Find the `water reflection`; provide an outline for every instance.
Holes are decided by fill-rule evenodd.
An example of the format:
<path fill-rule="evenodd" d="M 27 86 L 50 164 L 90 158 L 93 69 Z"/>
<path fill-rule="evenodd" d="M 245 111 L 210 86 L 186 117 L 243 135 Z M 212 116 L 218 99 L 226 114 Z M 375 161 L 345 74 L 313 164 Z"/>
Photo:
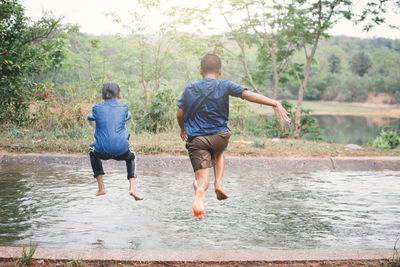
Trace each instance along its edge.
<path fill-rule="evenodd" d="M 203 222 L 194 221 L 189 214 L 192 201 L 192 173 L 190 169 L 180 170 L 163 169 L 143 171 L 144 166 L 140 166 L 138 189 L 145 197 L 144 201 L 136 202 L 128 194 L 128 185 L 124 171 L 108 171 L 105 177 L 107 196 L 95 197 L 96 183 L 91 174 L 91 170 L 61 166 L 10 166 L 0 165 L 0 204 L 2 211 L 0 217 L 0 245 L 12 246 L 26 244 L 32 239 L 42 247 L 84 248 L 155 249 L 297 249 L 312 248 L 327 249 L 331 248 L 354 249 L 392 248 L 395 240 L 400 233 L 400 194 L 398 190 L 400 183 L 400 172 L 387 171 L 381 172 L 334 172 L 324 171 L 300 173 L 272 172 L 229 168 L 226 173 L 225 188 L 231 198 L 222 202 L 216 200 L 212 188 L 206 194 L 206 216 Z"/>
<path fill-rule="evenodd" d="M 351 143 L 360 145 L 372 142 L 379 133 L 379 126 L 400 125 L 400 119 L 396 118 L 378 117 L 353 116 L 343 115 L 313 115 L 317 118 L 321 128 L 325 130 L 325 141 L 333 143 L 349 144 Z"/>

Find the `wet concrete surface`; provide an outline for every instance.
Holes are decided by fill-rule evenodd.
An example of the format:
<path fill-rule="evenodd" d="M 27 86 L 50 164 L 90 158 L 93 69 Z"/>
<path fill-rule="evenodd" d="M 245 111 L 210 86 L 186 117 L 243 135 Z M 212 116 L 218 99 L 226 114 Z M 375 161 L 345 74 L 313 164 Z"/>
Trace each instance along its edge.
<path fill-rule="evenodd" d="M 231 166 L 243 168 L 277 170 L 372 170 L 400 170 L 400 157 L 342 157 L 320 158 L 255 158 L 229 157 L 228 155 L 226 163 L 227 167 Z M 76 166 L 90 167 L 89 157 L 85 155 L 53 154 L 4 154 L 0 156 L 0 164 L 62 164 Z M 192 168 L 188 157 L 180 156 L 162 156 L 160 157 L 138 157 L 137 164 L 144 168 Z M 104 166 L 115 167 L 125 166 L 125 162 L 119 162 L 112 160 L 104 162 Z"/>

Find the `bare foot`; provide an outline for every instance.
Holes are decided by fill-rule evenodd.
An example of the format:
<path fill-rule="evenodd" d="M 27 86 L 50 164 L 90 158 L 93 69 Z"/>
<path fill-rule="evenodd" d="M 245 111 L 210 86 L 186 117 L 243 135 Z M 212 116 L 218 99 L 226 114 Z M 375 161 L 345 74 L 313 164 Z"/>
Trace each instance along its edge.
<path fill-rule="evenodd" d="M 136 201 L 141 200 L 143 200 L 143 197 L 140 197 L 137 193 L 133 191 L 129 191 L 129 194 L 134 197 Z"/>
<path fill-rule="evenodd" d="M 106 191 L 104 190 L 100 190 L 96 193 L 96 197 L 97 196 L 105 195 L 106 193 Z"/>
<path fill-rule="evenodd" d="M 224 200 L 230 197 L 221 189 L 219 188 L 217 189 L 215 189 L 215 190 L 217 197 L 218 200 Z"/>
<path fill-rule="evenodd" d="M 202 220 L 204 216 L 204 189 L 200 188 L 199 187 L 196 191 L 194 202 L 192 208 L 192 216 L 196 219 Z"/>

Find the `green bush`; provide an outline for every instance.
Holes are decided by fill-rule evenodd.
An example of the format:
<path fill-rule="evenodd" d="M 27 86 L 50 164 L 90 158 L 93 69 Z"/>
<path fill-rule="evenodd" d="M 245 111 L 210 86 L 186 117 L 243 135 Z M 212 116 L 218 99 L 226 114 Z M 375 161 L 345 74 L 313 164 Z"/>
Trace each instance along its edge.
<path fill-rule="evenodd" d="M 238 98 L 231 98 L 230 101 L 230 107 L 229 122 L 230 126 L 231 126 L 236 129 L 241 131 L 245 128 L 246 122 L 247 118 L 248 120 L 249 114 L 253 116 L 253 111 L 252 113 L 250 109 L 250 105 L 248 102 Z"/>
<path fill-rule="evenodd" d="M 175 114 L 176 110 L 175 105 L 176 101 L 176 97 L 174 93 L 171 89 L 165 89 L 157 92 L 156 96 L 152 100 L 150 104 L 148 115 L 146 116 L 148 119 L 148 123 L 146 128 L 153 133 L 157 133 L 171 129 L 175 122 Z"/>
<path fill-rule="evenodd" d="M 384 149 L 392 149 L 400 147 L 400 137 L 397 131 L 388 131 L 382 130 L 379 136 L 375 138 L 375 140 L 373 142 L 373 147 Z"/>
<path fill-rule="evenodd" d="M 324 131 L 320 126 L 317 119 L 316 118 L 311 116 L 310 114 L 312 110 L 308 109 L 302 109 L 302 113 L 300 122 L 302 130 L 301 133 L 301 137 L 308 140 L 318 141 L 324 139 Z"/>

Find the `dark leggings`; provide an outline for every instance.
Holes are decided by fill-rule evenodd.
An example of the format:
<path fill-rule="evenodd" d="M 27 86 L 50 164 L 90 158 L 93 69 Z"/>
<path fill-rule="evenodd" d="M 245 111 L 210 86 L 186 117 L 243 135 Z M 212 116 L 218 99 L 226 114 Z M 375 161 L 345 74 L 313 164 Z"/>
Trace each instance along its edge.
<path fill-rule="evenodd" d="M 126 161 L 127 173 L 127 177 L 128 179 L 137 177 L 135 170 L 136 168 L 136 158 L 135 153 L 131 147 L 127 152 L 117 156 L 112 156 L 104 155 L 95 151 L 94 144 L 90 144 L 88 152 L 90 157 L 90 160 L 91 164 L 94 174 L 95 179 L 98 175 L 102 175 L 105 174 L 103 170 L 103 168 L 101 160 L 106 160 L 113 159 L 119 161 L 124 160 Z"/>

